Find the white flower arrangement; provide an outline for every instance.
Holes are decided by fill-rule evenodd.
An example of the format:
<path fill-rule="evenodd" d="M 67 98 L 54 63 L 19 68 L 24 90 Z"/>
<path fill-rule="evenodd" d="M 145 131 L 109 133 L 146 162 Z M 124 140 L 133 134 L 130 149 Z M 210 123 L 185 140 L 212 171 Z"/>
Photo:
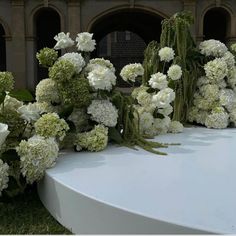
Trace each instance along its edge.
<path fill-rule="evenodd" d="M 76 40 L 75 40 L 77 43 L 77 45 L 76 45 L 79 51 L 90 52 L 92 52 L 95 48 L 96 43 L 94 39 L 92 39 L 93 35 L 92 33 L 84 32 L 77 34 Z"/>
<path fill-rule="evenodd" d="M 180 66 L 178 65 L 173 65 L 168 69 L 167 73 L 169 78 L 171 78 L 173 80 L 179 80 L 181 78 L 182 74 L 182 70 Z"/>
<path fill-rule="evenodd" d="M 167 130 L 171 133 L 179 133 L 183 132 L 184 127 L 183 126 L 179 121 L 171 121 L 170 125 L 169 126 L 169 130 Z"/>
<path fill-rule="evenodd" d="M 117 123 L 118 114 L 118 110 L 116 108 L 110 101 L 106 100 L 93 100 L 91 104 L 89 106 L 87 110 L 87 113 L 91 115 L 91 119 L 99 123 L 109 127 L 114 127 Z"/>
<path fill-rule="evenodd" d="M 157 93 L 158 94 L 153 95 L 152 99 L 152 103 L 158 108 L 165 108 L 169 106 L 172 101 L 174 101 L 175 97 L 175 92 L 170 88 L 166 88 L 162 90 Z"/>
<path fill-rule="evenodd" d="M 85 63 L 84 59 L 81 55 L 80 53 L 70 52 L 72 53 L 67 53 L 63 55 L 63 56 L 58 59 L 61 60 L 67 60 L 71 62 L 74 66 L 76 73 L 78 73 L 79 74 L 82 70 L 85 65 Z"/>
<path fill-rule="evenodd" d="M 167 87 L 168 85 L 167 76 L 162 73 L 158 72 L 159 73 L 156 73 L 152 75 L 151 76 L 150 81 L 149 79 L 149 84 L 152 88 L 161 90 Z"/>
<path fill-rule="evenodd" d="M 19 145 L 17 148 L 17 153 L 19 154 L 21 162 L 21 171 L 23 175 L 24 176 L 25 176 L 28 183 L 32 183 L 36 181 L 39 181 L 44 175 L 45 170 L 54 166 L 55 165 L 58 154 L 59 149 L 57 144 L 54 139 L 55 138 L 45 138 L 37 135 L 32 137 L 27 141 L 23 140 Z"/>
<path fill-rule="evenodd" d="M 21 106 L 22 107 L 19 107 L 17 111 L 21 114 L 21 117 L 28 122 L 33 122 L 37 121 L 40 117 L 41 113 L 43 112 L 40 107 L 38 103 L 29 103 L 29 104 Z"/>
<path fill-rule="evenodd" d="M 10 132 L 8 129 L 8 125 L 3 123 L 0 123 L 0 149 L 1 151 L 1 147 L 5 141 Z"/>
<path fill-rule="evenodd" d="M 173 49 L 169 47 L 165 47 L 160 49 L 158 54 L 160 58 L 161 61 L 169 62 L 174 59 L 175 53 Z"/>
<path fill-rule="evenodd" d="M 105 90 L 110 91 L 112 88 L 116 83 L 116 77 L 113 71 L 103 66 L 97 65 L 92 71 L 88 73 L 88 78 L 87 76 L 90 86 L 92 87 L 96 90 L 100 89 L 101 90 Z"/>
<path fill-rule="evenodd" d="M 89 62 L 86 67 L 85 70 L 88 73 L 95 69 L 97 66 L 101 66 L 105 67 L 109 69 L 114 73 L 115 73 L 115 70 L 116 72 L 114 65 L 108 60 L 103 59 L 105 58 L 97 58 L 89 60 Z"/>
<path fill-rule="evenodd" d="M 228 50 L 226 46 L 218 40 L 210 39 L 211 40 L 206 40 L 200 43 L 199 48 L 201 53 L 206 56 L 220 57 L 224 56 L 224 55 Z"/>
<path fill-rule="evenodd" d="M 70 38 L 70 33 L 66 33 L 66 35 L 64 32 L 60 32 L 59 34 L 54 37 L 54 38 L 57 42 L 55 46 L 54 45 L 54 49 L 58 50 L 63 49 L 70 47 L 74 45 L 74 41 Z"/>
<path fill-rule="evenodd" d="M 125 82 L 130 81 L 135 82 L 135 81 L 138 76 L 143 76 L 144 72 L 144 68 L 143 67 L 140 63 L 132 63 L 134 64 L 129 64 L 123 67 L 120 73 L 120 75 Z"/>

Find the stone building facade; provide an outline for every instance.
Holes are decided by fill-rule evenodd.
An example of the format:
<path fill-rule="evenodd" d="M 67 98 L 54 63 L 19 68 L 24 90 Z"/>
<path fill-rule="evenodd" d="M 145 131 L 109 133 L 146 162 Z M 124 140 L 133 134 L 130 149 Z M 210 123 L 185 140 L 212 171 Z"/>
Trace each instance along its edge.
<path fill-rule="evenodd" d="M 72 39 L 79 32 L 85 31 L 94 32 L 94 36 L 97 41 L 112 45 L 112 37 L 119 32 L 126 32 L 125 37 L 129 38 L 130 32 L 134 38 L 138 35 L 146 44 L 153 39 L 159 40 L 161 25 L 161 20 L 170 16 L 179 11 L 188 10 L 192 12 L 195 19 L 195 23 L 191 29 L 193 35 L 197 43 L 203 39 L 214 38 L 219 39 L 227 43 L 236 42 L 236 0 L 0 0 L 0 70 L 7 70 L 13 72 L 16 80 L 16 87 L 34 89 L 38 79 L 37 74 L 39 70 L 35 57 L 36 51 L 45 46 L 53 47 L 55 41 L 52 40 L 55 34 L 62 31 L 71 33 Z M 111 46 L 104 51 L 111 54 L 111 50 L 116 51 L 118 47 L 118 43 L 115 48 Z M 138 46 L 141 42 L 140 40 L 136 40 Z M 102 56 L 104 48 L 100 47 Z"/>

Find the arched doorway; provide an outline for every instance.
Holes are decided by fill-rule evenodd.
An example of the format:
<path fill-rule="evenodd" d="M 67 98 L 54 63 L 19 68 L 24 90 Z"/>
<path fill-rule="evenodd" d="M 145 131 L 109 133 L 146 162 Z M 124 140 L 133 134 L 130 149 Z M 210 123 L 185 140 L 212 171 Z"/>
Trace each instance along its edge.
<path fill-rule="evenodd" d="M 6 69 L 6 46 L 5 39 L 4 35 L 5 37 L 5 32 L 3 27 L 0 23 L 0 71 L 5 71 Z"/>
<path fill-rule="evenodd" d="M 227 38 L 230 34 L 230 29 L 231 23 L 230 14 L 224 8 L 216 7 L 218 8 L 213 8 L 207 11 L 204 17 L 204 18 L 203 28 L 204 40 L 210 39 L 214 39 L 219 40 L 224 43 L 227 43 Z"/>
<path fill-rule="evenodd" d="M 129 9 L 130 10 L 123 10 L 108 14 L 98 19 L 91 27 L 90 31 L 94 33 L 94 38 L 96 39 L 97 45 L 96 51 L 91 55 L 94 57 L 103 57 L 110 60 L 114 65 L 116 69 L 118 78 L 120 71 L 124 65 L 131 63 L 138 62 L 142 63 L 143 59 L 143 52 L 146 46 L 150 41 L 155 40 L 159 41 L 161 32 L 161 22 L 163 17 L 146 11 Z M 118 86 L 129 86 L 120 79 L 118 79 Z"/>
<path fill-rule="evenodd" d="M 36 44 L 36 50 L 37 52 L 41 49 L 45 47 L 53 48 L 56 42 L 53 37 L 58 34 L 61 30 L 61 25 L 60 16 L 54 9 L 50 8 L 41 8 L 35 15 L 35 24 Z M 45 78 L 49 75 L 47 69 L 37 66 L 37 81 L 41 81 L 40 80 Z"/>

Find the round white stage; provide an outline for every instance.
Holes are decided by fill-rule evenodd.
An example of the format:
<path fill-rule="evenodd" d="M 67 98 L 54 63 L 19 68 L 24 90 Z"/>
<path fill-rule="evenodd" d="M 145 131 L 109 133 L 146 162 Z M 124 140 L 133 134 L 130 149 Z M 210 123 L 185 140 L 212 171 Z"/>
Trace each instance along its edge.
<path fill-rule="evenodd" d="M 48 170 L 43 181 L 37 186 L 40 198 L 47 209 L 60 223 L 76 234 L 151 234 L 186 234 L 205 233 L 236 234 L 236 192 L 235 188 L 236 172 L 236 129 L 214 130 L 203 128 L 185 128 L 184 133 L 158 136 L 156 140 L 170 143 L 179 142 L 182 146 L 172 146 L 162 150 L 167 152 L 169 156 L 160 156 L 141 150 L 137 151 L 123 147 L 109 146 L 106 150 L 96 153 L 86 152 L 78 153 L 70 151 L 62 153 L 55 168 Z"/>

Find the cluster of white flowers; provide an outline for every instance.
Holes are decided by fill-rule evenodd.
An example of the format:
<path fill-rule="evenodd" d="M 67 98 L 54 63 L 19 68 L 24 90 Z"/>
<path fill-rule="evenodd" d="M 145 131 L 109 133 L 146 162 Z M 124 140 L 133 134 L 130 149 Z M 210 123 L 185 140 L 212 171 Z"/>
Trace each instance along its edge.
<path fill-rule="evenodd" d="M 162 73 L 158 72 L 159 73 L 156 73 L 152 75 L 151 76 L 150 81 L 149 79 L 149 84 L 152 88 L 161 90 L 167 87 L 168 85 L 167 76 Z"/>
<path fill-rule="evenodd" d="M 10 132 L 8 129 L 8 125 L 3 123 L 0 123 L 0 149 L 1 151 L 1 147 L 5 141 Z"/>
<path fill-rule="evenodd" d="M 7 188 L 8 186 L 9 176 L 8 171 L 9 167 L 7 163 L 3 163 L 3 162 L 0 158 L 0 197 L 1 195 L 3 190 Z"/>
<path fill-rule="evenodd" d="M 120 75 L 124 81 L 130 81 L 135 82 L 136 78 L 139 76 L 143 76 L 144 72 L 144 70 L 143 66 L 139 63 L 132 63 L 134 64 L 129 64 L 123 67 L 120 73 Z"/>
<path fill-rule="evenodd" d="M 105 67 L 109 69 L 114 73 L 115 73 L 115 70 L 116 72 L 114 65 L 108 60 L 103 59 L 105 58 L 93 58 L 95 59 L 91 59 L 87 65 L 85 69 L 86 72 L 88 73 L 95 69 L 97 66 L 101 66 Z"/>
<path fill-rule="evenodd" d="M 116 77 L 113 71 L 108 68 L 104 66 L 96 65 L 98 66 L 94 67 L 92 71 L 88 73 L 88 76 L 87 76 L 90 86 L 97 90 L 99 89 L 101 90 L 105 90 L 110 91 L 112 88 L 116 83 Z"/>
<path fill-rule="evenodd" d="M 41 113 L 43 113 L 43 112 L 39 104 L 37 103 L 29 103 L 29 104 L 21 106 L 22 107 L 19 107 L 17 111 L 21 114 L 21 118 L 22 118 L 28 122 L 33 122 L 37 121 L 40 117 Z"/>
<path fill-rule="evenodd" d="M 59 34 L 54 37 L 54 38 L 57 42 L 55 46 L 54 45 L 54 49 L 58 50 L 63 49 L 70 47 L 74 45 L 74 41 L 70 38 L 70 33 L 66 33 L 66 35 L 64 32 L 60 32 Z"/>
<path fill-rule="evenodd" d="M 92 33 L 84 32 L 77 34 L 76 40 L 75 40 L 77 43 L 77 47 L 79 51 L 90 52 L 92 52 L 95 48 L 96 43 L 94 39 L 92 39 L 93 35 Z"/>
<path fill-rule="evenodd" d="M 118 111 L 114 105 L 108 100 L 93 100 L 92 102 L 87 109 L 87 113 L 91 115 L 91 119 L 99 123 L 109 127 L 113 127 L 116 126 L 118 117 Z"/>
<path fill-rule="evenodd" d="M 178 65 L 174 65 L 170 66 L 170 67 L 167 72 L 169 78 L 171 78 L 173 80 L 177 80 L 181 78 L 182 74 L 182 70 L 180 66 Z"/>
<path fill-rule="evenodd" d="M 183 128 L 184 128 L 182 124 L 178 121 L 171 121 L 170 125 L 169 126 L 169 132 L 172 133 L 179 133 L 183 132 Z"/>
<path fill-rule="evenodd" d="M 169 62 L 174 59 L 175 53 L 173 49 L 169 47 L 163 47 L 165 48 L 161 48 L 158 53 L 161 61 Z"/>
<path fill-rule="evenodd" d="M 152 103 L 158 108 L 165 108 L 169 106 L 171 102 L 173 102 L 175 98 L 175 92 L 170 88 L 166 88 L 162 90 L 157 93 L 158 94 L 153 95 L 152 99 Z"/>
<path fill-rule="evenodd" d="M 210 128 L 220 128 L 218 129 L 226 128 L 231 122 L 235 125 L 234 115 L 236 114 L 236 74 L 235 59 L 233 54 L 229 52 L 226 46 L 222 43 L 218 41 L 214 40 L 208 40 L 201 43 L 199 47 L 203 55 L 216 57 L 214 59 L 207 62 L 204 66 L 205 74 L 207 76 L 200 77 L 197 82 L 197 90 L 194 95 L 193 107 L 189 110 L 188 118 L 190 122 L 196 122 L 206 126 Z"/>
<path fill-rule="evenodd" d="M 224 59 L 222 58 L 217 58 L 213 60 L 208 62 L 208 63 L 204 65 L 204 68 L 207 78 L 212 81 L 210 82 L 216 83 L 220 82 L 220 80 L 224 79 L 227 75 L 228 74 L 228 70 L 227 65 Z"/>
<path fill-rule="evenodd" d="M 70 52 L 72 53 L 67 53 L 60 57 L 59 60 L 66 60 L 70 61 L 73 65 L 76 72 L 77 73 L 79 74 L 82 70 L 85 65 L 85 63 L 84 59 L 81 55 L 80 53 Z"/>
<path fill-rule="evenodd" d="M 206 56 L 220 57 L 224 56 L 224 55 L 228 50 L 226 46 L 218 40 L 210 39 L 211 40 L 206 40 L 200 43 L 199 48 L 201 53 Z"/>
<path fill-rule="evenodd" d="M 50 168 L 55 165 L 56 158 L 58 157 L 58 153 L 59 149 L 57 144 L 54 139 L 55 138 L 45 138 L 37 135 L 32 137 L 27 141 L 23 140 L 21 142 L 17 148 L 17 152 L 20 157 L 21 163 L 21 171 L 23 176 L 25 176 L 28 183 L 32 183 L 41 179 L 44 175 L 44 171 L 48 168 Z"/>

